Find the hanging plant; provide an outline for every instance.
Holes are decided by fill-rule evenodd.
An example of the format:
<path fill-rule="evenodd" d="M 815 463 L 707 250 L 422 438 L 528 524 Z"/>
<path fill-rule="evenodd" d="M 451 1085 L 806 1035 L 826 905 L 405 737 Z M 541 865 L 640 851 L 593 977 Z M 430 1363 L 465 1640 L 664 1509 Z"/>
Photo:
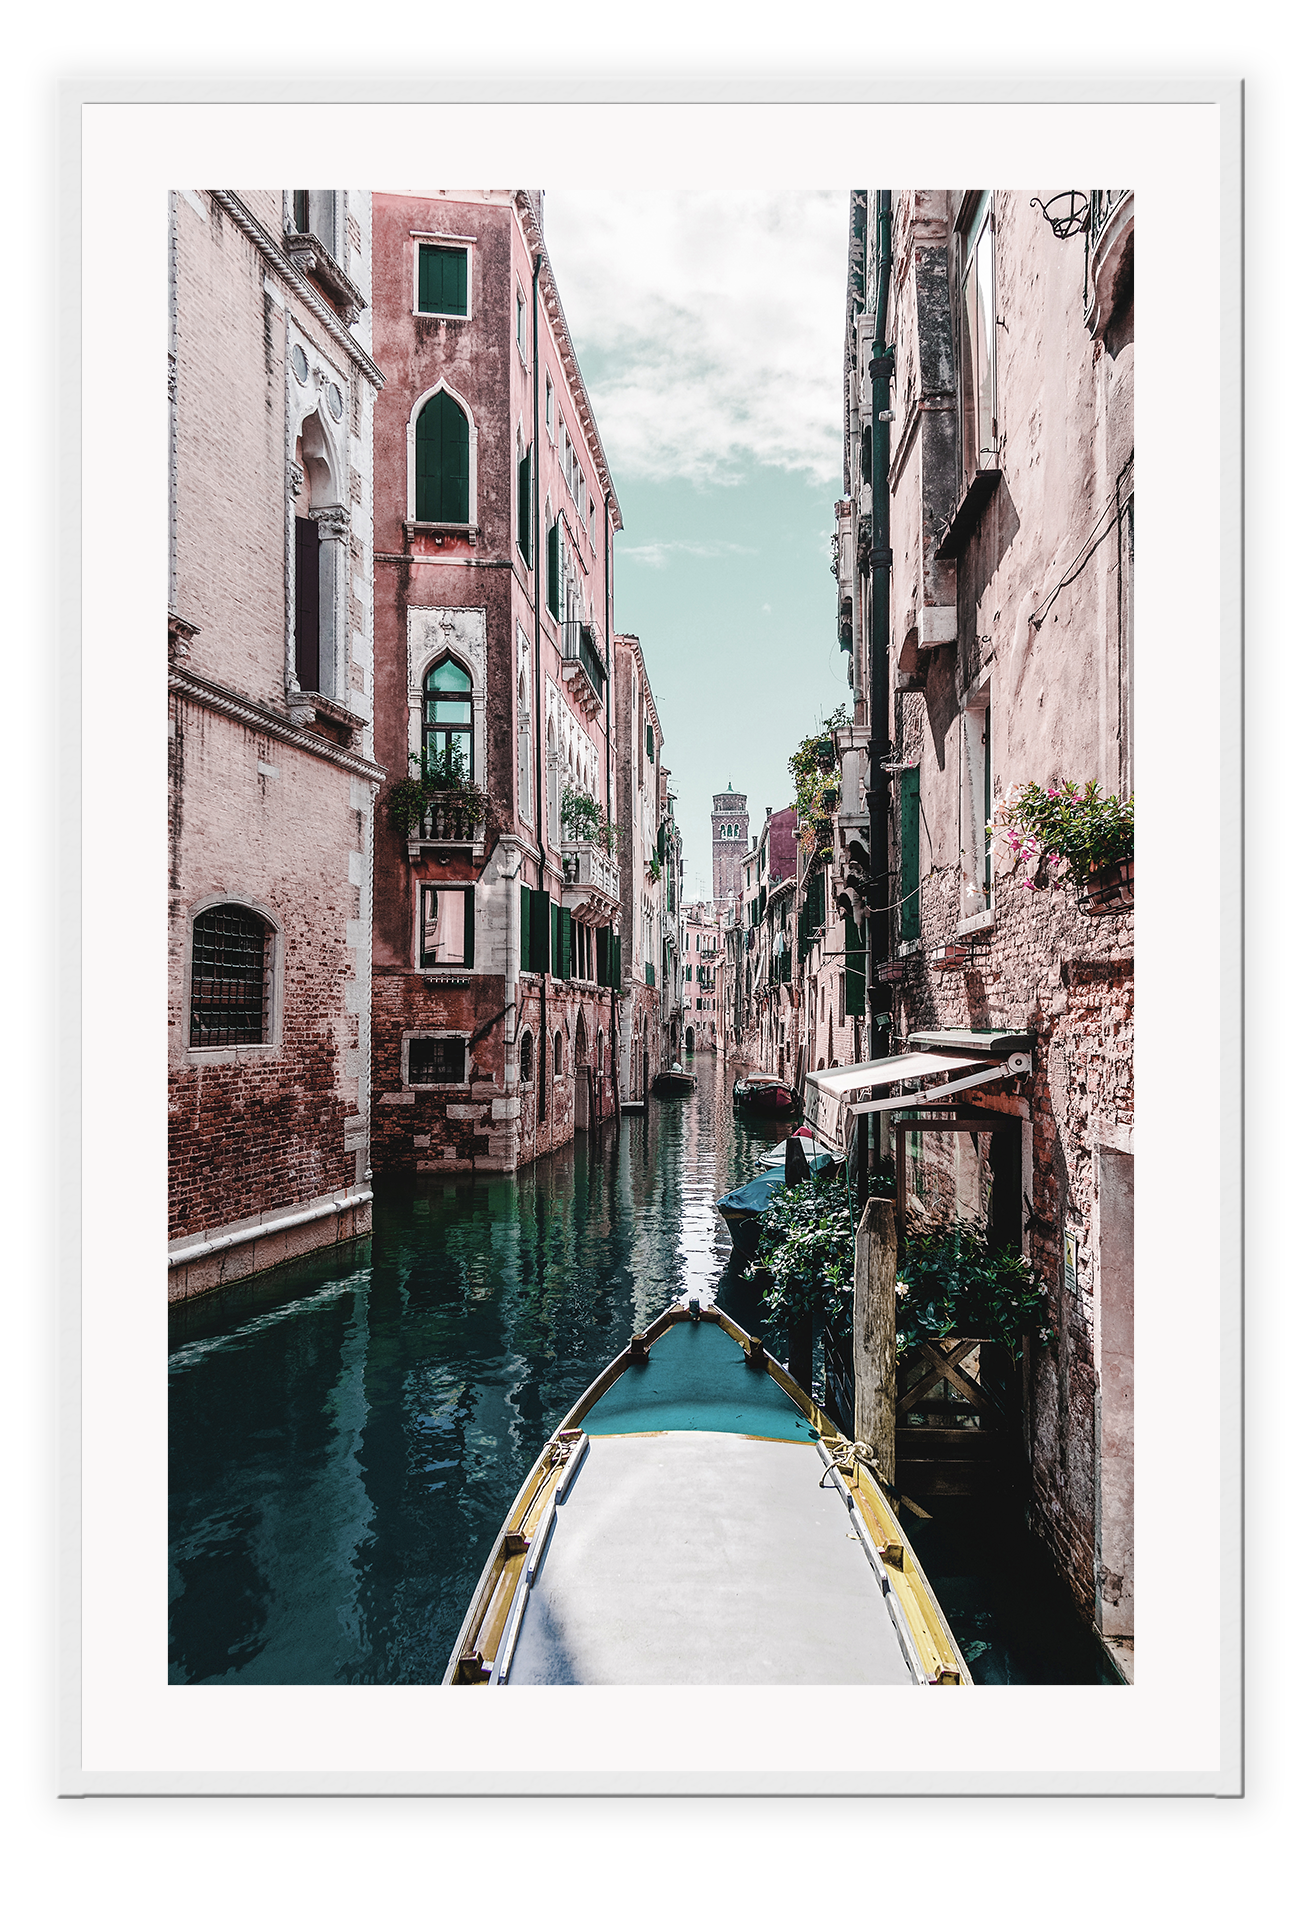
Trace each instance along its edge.
<path fill-rule="evenodd" d="M 834 849 L 834 817 L 839 805 L 841 784 L 833 736 L 834 730 L 849 724 L 849 714 L 842 704 L 822 725 L 821 729 L 801 742 L 788 762 L 795 789 L 797 815 L 800 823 L 800 839 L 810 866 L 829 863 Z"/>
<path fill-rule="evenodd" d="M 1047 888 L 1067 877 L 1084 890 L 1091 879 L 1134 858 L 1134 799 L 1100 795 L 1094 779 L 1081 789 L 1070 780 L 1041 786 L 1033 781 L 1011 787 L 1000 799 L 988 827 L 989 835 L 1003 838 L 1026 889 Z"/>

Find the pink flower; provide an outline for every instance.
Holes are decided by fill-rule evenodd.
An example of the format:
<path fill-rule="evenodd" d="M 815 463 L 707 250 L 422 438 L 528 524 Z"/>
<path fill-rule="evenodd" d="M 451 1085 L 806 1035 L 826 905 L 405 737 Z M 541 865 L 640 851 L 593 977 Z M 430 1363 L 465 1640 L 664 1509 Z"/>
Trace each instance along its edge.
<path fill-rule="evenodd" d="M 1034 882 L 1031 880 L 1024 880 L 1021 884 L 1024 889 L 1028 891 L 1034 891 Z"/>

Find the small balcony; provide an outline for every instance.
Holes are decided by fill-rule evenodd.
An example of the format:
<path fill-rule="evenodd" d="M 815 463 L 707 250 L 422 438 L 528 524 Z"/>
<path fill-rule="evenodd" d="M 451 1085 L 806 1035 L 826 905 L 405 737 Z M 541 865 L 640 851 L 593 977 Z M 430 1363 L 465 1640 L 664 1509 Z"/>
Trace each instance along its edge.
<path fill-rule="evenodd" d="M 417 826 L 408 837 L 408 857 L 417 862 L 425 851 L 435 851 L 440 847 L 470 851 L 475 859 L 481 855 L 484 847 L 485 829 L 480 800 L 468 802 L 449 792 L 446 796 L 433 799 L 422 813 Z"/>
<path fill-rule="evenodd" d="M 603 711 L 606 679 L 604 660 L 597 645 L 594 624 L 574 621 L 561 623 L 561 649 L 564 680 L 587 715 L 593 719 Z"/>
<path fill-rule="evenodd" d="M 585 841 L 568 841 L 561 844 L 563 903 L 580 922 L 592 926 L 607 926 L 613 923 L 619 911 L 619 875 L 616 861 L 596 843 Z"/>

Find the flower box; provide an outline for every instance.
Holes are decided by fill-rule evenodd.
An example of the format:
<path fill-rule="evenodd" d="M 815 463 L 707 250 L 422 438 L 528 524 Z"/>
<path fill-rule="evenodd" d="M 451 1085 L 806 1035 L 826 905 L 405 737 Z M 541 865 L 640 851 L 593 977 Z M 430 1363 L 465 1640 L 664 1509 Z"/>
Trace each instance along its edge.
<path fill-rule="evenodd" d="M 1086 877 L 1080 902 L 1090 914 L 1104 914 L 1131 909 L 1134 903 L 1134 862 L 1129 858 L 1089 872 Z"/>

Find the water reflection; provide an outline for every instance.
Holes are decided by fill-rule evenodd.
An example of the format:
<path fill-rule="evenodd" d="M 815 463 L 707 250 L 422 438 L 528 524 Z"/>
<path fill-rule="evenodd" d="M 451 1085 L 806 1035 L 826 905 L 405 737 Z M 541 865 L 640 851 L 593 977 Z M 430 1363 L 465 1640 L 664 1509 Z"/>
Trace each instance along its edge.
<path fill-rule="evenodd" d="M 373 1239 L 334 1263 L 190 1308 L 175 1320 L 171 1363 L 171 1680 L 288 1683 L 438 1681 L 492 1539 L 546 1435 L 625 1340 L 676 1299 L 714 1299 L 749 1328 L 759 1325 L 754 1288 L 729 1269 L 730 1238 L 714 1206 L 722 1193 L 756 1173 L 758 1156 L 790 1126 L 733 1119 L 730 1072 L 709 1053 L 695 1059 L 699 1087 L 688 1099 L 650 1101 L 645 1114 L 587 1136 L 513 1179 L 412 1177 L 376 1183 Z"/>

